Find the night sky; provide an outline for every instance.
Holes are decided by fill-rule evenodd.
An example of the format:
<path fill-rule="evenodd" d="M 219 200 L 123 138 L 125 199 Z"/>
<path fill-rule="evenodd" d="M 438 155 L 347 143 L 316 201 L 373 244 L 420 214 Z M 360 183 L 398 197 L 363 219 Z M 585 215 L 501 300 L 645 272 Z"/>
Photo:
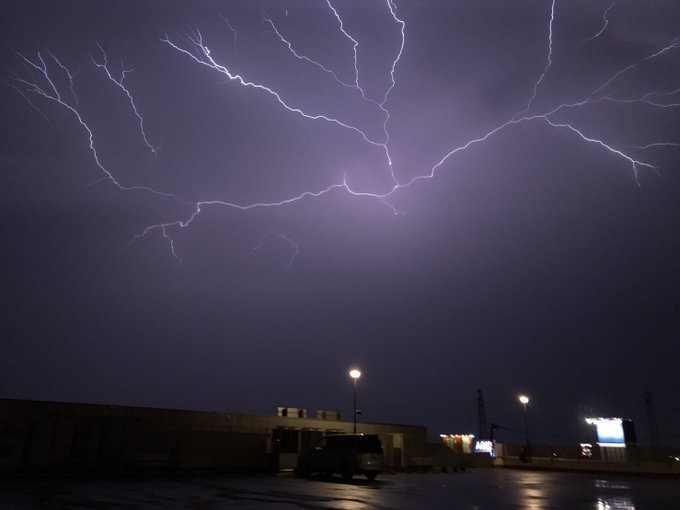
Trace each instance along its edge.
<path fill-rule="evenodd" d="M 477 388 L 484 389 L 487 421 L 507 426 L 496 438 L 515 443 L 523 439 L 523 413 L 517 394 L 528 393 L 532 440 L 573 444 L 582 439 L 585 415 L 632 417 L 642 443 L 650 443 L 643 392 L 651 390 L 662 442 L 680 445 L 680 269 L 680 44 L 680 4 L 675 1 L 426 0 L 166 1 L 5 0 L 0 3 L 0 199 L 2 314 L 0 322 L 0 397 L 271 414 L 280 406 L 341 410 L 351 420 L 352 390 L 348 369 L 360 367 L 359 404 L 365 421 L 427 425 L 431 435 L 477 431 Z"/>

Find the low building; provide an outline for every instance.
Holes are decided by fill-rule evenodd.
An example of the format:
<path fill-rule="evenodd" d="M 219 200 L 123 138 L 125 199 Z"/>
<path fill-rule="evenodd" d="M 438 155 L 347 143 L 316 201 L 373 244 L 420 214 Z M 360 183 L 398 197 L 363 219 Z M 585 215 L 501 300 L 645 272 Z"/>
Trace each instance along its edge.
<path fill-rule="evenodd" d="M 270 416 L 102 405 L 0 399 L 0 471 L 118 471 L 143 470 L 227 470 L 243 472 L 270 472 L 295 468 L 299 453 L 310 446 L 325 434 L 352 431 L 352 422 L 343 421 L 338 411 L 318 411 L 315 418 L 310 418 L 307 409 L 280 407 L 276 416 Z M 358 432 L 378 434 L 383 444 L 387 469 L 396 471 L 427 468 L 431 463 L 427 441 L 427 430 L 424 426 L 358 423 Z"/>

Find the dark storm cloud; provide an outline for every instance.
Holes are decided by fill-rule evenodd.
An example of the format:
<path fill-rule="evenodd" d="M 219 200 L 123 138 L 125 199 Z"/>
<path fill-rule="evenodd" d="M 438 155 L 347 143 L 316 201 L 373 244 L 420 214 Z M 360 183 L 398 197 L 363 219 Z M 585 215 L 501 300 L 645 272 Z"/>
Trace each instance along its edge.
<path fill-rule="evenodd" d="M 247 210 L 206 205 L 188 228 L 168 227 L 180 263 L 159 228 L 132 242 L 149 225 L 188 220 L 198 200 L 223 200 L 241 205 L 279 201 L 340 183 L 344 175 L 354 191 L 386 193 L 391 185 L 384 153 L 352 131 L 289 113 L 269 94 L 239 86 L 160 41 L 166 34 L 179 45 L 197 27 L 215 59 L 249 79 L 276 89 L 291 105 L 358 125 L 372 138 L 382 135 L 381 111 L 316 68 L 291 56 L 253 2 L 6 2 L 1 9 L 3 79 L 12 86 L 14 74 L 35 79 L 15 52 L 32 59 L 49 49 L 73 72 L 80 111 L 93 132 L 102 162 L 126 186 L 141 185 L 176 194 L 186 203 L 140 191 L 124 191 L 103 180 L 88 148 L 87 133 L 63 107 L 30 94 L 48 122 L 8 85 L 1 97 L 0 204 L 3 239 L 2 396 L 270 413 L 278 405 L 349 409 L 352 387 L 345 371 L 354 363 L 363 368 L 360 393 L 365 420 L 423 423 L 433 432 L 476 432 L 476 388 L 484 388 L 490 421 L 521 429 L 520 390 L 532 395 L 532 425 L 539 441 L 574 441 L 583 412 L 633 417 L 645 438 L 644 390 L 653 390 L 661 432 L 674 443 L 680 413 L 675 396 L 680 277 L 677 146 L 634 148 L 656 142 L 677 143 L 677 108 L 606 101 L 560 111 L 552 118 L 658 169 L 639 166 L 639 184 L 629 159 L 539 119 L 511 125 L 447 159 L 434 177 L 395 192 L 386 203 L 339 189 L 285 206 Z M 396 2 L 407 39 L 386 107 L 393 169 L 401 182 L 426 173 L 448 152 L 486 134 L 523 111 L 547 62 L 551 2 Z M 595 40 L 610 2 L 556 2 L 552 62 L 528 113 L 542 114 L 562 103 L 581 101 L 618 71 L 672 43 L 680 14 L 674 1 L 649 3 L 619 2 L 608 12 L 609 25 Z M 326 2 L 265 2 L 265 12 L 299 52 L 319 60 L 352 84 L 352 43 L 340 33 Z M 333 3 L 359 45 L 359 71 L 370 96 L 384 95 L 401 37 L 384 1 Z M 677 95 L 657 95 L 679 89 L 678 48 L 630 71 L 601 92 L 616 100 L 641 99 L 647 93 L 659 104 L 677 103 Z M 152 146 L 161 146 L 156 158 L 144 144 L 127 99 L 92 62 L 100 43 L 114 71 L 133 69 L 126 77 Z"/>

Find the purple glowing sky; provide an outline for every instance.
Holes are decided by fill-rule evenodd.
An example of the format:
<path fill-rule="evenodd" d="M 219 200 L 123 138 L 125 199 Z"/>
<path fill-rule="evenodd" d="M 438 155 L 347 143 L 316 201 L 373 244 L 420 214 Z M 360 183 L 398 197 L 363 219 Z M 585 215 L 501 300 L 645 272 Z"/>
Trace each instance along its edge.
<path fill-rule="evenodd" d="M 3 73 L 1 179 L 5 312 L 2 328 L 0 396 L 268 413 L 279 405 L 348 410 L 351 385 L 346 372 L 352 363 L 362 367 L 361 404 L 367 421 L 420 423 L 438 432 L 476 432 L 476 388 L 485 389 L 488 420 L 520 429 L 522 416 L 514 395 L 521 391 L 532 395 L 532 421 L 539 441 L 578 440 L 577 424 L 585 413 L 635 418 L 641 438 L 647 438 L 643 391 L 653 391 L 662 438 L 677 444 L 680 412 L 674 392 L 680 382 L 674 367 L 680 323 L 680 179 L 677 173 L 680 109 L 680 9 L 675 2 L 445 1 L 110 2 L 73 0 L 50 4 L 35 1 L 9 2 L 0 7 Z"/>

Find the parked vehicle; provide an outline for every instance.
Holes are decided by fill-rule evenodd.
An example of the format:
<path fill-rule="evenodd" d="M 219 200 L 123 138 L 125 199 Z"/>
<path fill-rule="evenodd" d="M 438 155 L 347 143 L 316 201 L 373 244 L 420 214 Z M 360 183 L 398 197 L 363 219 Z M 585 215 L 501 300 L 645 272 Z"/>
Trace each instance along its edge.
<path fill-rule="evenodd" d="M 308 450 L 302 453 L 299 459 L 297 471 L 300 476 L 308 476 L 314 473 L 323 473 L 329 476 L 339 472 L 344 479 L 350 479 L 356 474 L 364 474 L 369 480 L 373 480 L 382 471 L 384 462 L 382 445 L 377 435 L 355 434 L 334 434 L 323 437 Z"/>

